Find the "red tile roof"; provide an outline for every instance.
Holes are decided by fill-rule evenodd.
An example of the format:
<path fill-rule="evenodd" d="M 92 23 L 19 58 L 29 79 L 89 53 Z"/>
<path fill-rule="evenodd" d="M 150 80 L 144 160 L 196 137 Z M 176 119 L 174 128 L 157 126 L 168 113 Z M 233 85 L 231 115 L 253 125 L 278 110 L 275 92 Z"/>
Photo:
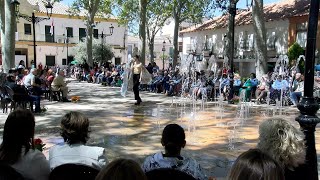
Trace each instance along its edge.
<path fill-rule="evenodd" d="M 310 6 L 310 0 L 283 0 L 282 2 L 270 4 L 264 6 L 265 21 L 270 21 L 282 19 L 286 19 L 291 17 L 308 15 Z M 227 13 L 219 17 L 215 17 L 207 21 L 202 24 L 190 27 L 179 32 L 182 33 L 180 34 L 191 32 L 210 30 L 218 29 L 227 27 L 228 23 L 229 14 Z M 252 24 L 252 9 L 248 10 L 238 10 L 235 19 L 235 24 L 238 26 Z"/>

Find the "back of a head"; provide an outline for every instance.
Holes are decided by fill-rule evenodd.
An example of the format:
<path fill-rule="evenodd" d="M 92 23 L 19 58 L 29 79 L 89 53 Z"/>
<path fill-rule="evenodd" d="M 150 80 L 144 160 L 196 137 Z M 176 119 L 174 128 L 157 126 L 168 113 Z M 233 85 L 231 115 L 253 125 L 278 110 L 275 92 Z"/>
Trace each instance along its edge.
<path fill-rule="evenodd" d="M 89 120 L 84 114 L 77 112 L 71 111 L 64 116 L 61 121 L 61 130 L 60 134 L 65 139 L 63 140 L 69 144 L 81 143 L 85 144 L 87 141 L 89 137 Z"/>
<path fill-rule="evenodd" d="M 284 174 L 283 170 L 278 163 L 269 156 L 258 149 L 250 149 L 250 150 L 243 153 L 238 157 L 231 169 L 229 173 L 228 180 L 284 180 Z"/>
<path fill-rule="evenodd" d="M 269 154 L 274 159 L 283 167 L 291 169 L 300 165 L 305 162 L 305 149 L 304 134 L 290 122 L 283 119 L 277 118 L 273 118 L 265 121 L 260 124 L 259 129 L 259 141 L 257 147 L 264 152 Z"/>
<path fill-rule="evenodd" d="M 128 159 L 117 159 L 119 160 L 115 160 L 108 164 L 108 166 L 101 170 L 99 174 L 97 175 L 96 180 L 147 180 L 146 176 L 141 168 L 139 164 L 132 160 Z"/>
<path fill-rule="evenodd" d="M 9 114 L 5 123 L 3 133 L 3 141 L 0 148 L 0 160 L 10 163 L 16 162 L 20 156 L 22 147 L 25 147 L 27 152 L 31 148 L 33 141 L 34 134 L 35 122 L 34 116 L 31 111 L 22 109 L 17 109 Z"/>
<path fill-rule="evenodd" d="M 177 124 L 168 124 L 164 129 L 162 134 L 162 138 L 161 140 L 162 144 L 169 153 L 175 154 L 183 148 L 185 144 L 185 133 L 183 128 Z"/>

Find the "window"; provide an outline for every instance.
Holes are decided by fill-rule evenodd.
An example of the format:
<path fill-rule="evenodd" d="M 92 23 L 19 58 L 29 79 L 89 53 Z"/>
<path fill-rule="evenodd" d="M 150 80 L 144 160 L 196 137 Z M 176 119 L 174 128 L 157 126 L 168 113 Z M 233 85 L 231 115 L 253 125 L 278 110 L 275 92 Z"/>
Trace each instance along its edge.
<path fill-rule="evenodd" d="M 133 52 L 132 45 L 128 45 L 128 56 L 129 54 L 132 55 L 132 50 Z"/>
<path fill-rule="evenodd" d="M 86 36 L 86 29 L 84 28 L 79 28 L 79 41 L 83 41 L 83 40 Z"/>
<path fill-rule="evenodd" d="M 182 52 L 183 50 L 183 42 L 179 42 L 179 52 Z"/>
<path fill-rule="evenodd" d="M 239 37 L 239 41 L 240 49 L 245 50 L 247 49 L 247 31 L 243 31 L 245 32 L 240 32 Z"/>
<path fill-rule="evenodd" d="M 209 50 L 210 49 L 209 46 L 209 35 L 205 35 L 205 39 L 204 50 Z"/>
<path fill-rule="evenodd" d="M 173 58 L 174 52 L 174 51 L 173 47 L 170 47 L 169 50 L 169 54 L 171 58 Z M 179 44 L 180 46 L 180 41 Z"/>
<path fill-rule="evenodd" d="M 46 56 L 46 65 L 49 66 L 55 66 L 56 62 L 55 64 L 55 56 Z"/>
<path fill-rule="evenodd" d="M 65 28 L 67 29 L 67 37 L 73 37 L 73 29 L 74 28 L 70 27 Z"/>
<path fill-rule="evenodd" d="M 254 48 L 254 35 L 253 34 L 249 34 L 247 38 L 248 42 L 247 40 L 247 49 L 248 51 L 252 51 Z"/>
<path fill-rule="evenodd" d="M 49 26 L 45 26 L 45 41 L 48 42 L 54 42 L 54 25 L 53 27 Z"/>
<path fill-rule="evenodd" d="M 62 65 L 68 65 L 65 63 L 67 63 L 65 58 L 63 59 L 62 60 Z"/>
<path fill-rule="evenodd" d="M 98 29 L 93 29 L 93 37 L 96 39 L 98 39 Z"/>
<path fill-rule="evenodd" d="M 115 58 L 115 65 L 120 65 L 121 63 L 121 58 Z"/>
<path fill-rule="evenodd" d="M 27 35 L 31 35 L 32 34 L 31 31 L 31 24 L 24 24 L 24 33 Z"/>
<path fill-rule="evenodd" d="M 267 34 L 267 50 L 275 50 L 276 37 L 275 32 L 271 30 L 272 31 L 268 31 Z"/>
<path fill-rule="evenodd" d="M 301 23 L 297 24 L 297 28 L 296 41 L 300 46 L 304 48 L 306 47 L 307 37 L 307 27 L 308 25 L 306 21 L 305 23 Z"/>

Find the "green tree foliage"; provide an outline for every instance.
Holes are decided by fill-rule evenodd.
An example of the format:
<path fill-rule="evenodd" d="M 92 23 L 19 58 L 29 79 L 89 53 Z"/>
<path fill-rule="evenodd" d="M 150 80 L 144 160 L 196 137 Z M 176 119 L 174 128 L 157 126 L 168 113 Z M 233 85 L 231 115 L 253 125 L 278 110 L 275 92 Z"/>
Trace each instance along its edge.
<path fill-rule="evenodd" d="M 112 49 L 110 46 L 103 44 L 105 45 L 100 44 L 102 43 L 96 40 L 93 40 L 92 51 L 93 58 L 94 62 L 101 63 L 106 62 L 114 57 L 114 52 L 113 54 Z M 85 41 L 78 43 L 76 47 L 75 45 L 76 56 L 75 54 L 75 59 L 81 64 L 85 63 L 86 62 L 87 54 L 86 55 L 87 49 L 86 42 Z"/>
<path fill-rule="evenodd" d="M 147 31 L 148 47 L 149 45 L 150 61 L 153 62 L 154 60 L 154 46 L 155 36 L 164 25 L 165 22 L 167 21 L 170 16 L 171 18 L 171 12 L 167 10 L 170 4 L 169 4 L 167 0 L 150 0 L 150 1 L 147 7 L 147 28 L 146 26 Z"/>
<path fill-rule="evenodd" d="M 87 32 L 86 38 L 87 54 L 87 63 L 91 66 L 93 65 L 92 46 L 93 32 L 93 28 L 95 24 L 94 19 L 95 17 L 106 18 L 111 14 L 112 6 L 112 0 L 74 0 L 69 10 L 70 15 L 77 16 L 81 13 L 84 13 Z"/>
<path fill-rule="evenodd" d="M 304 55 L 304 50 L 296 41 L 295 43 L 291 45 L 288 51 L 288 57 L 290 61 L 290 64 L 292 60 L 297 60 L 297 59 L 300 55 Z"/>

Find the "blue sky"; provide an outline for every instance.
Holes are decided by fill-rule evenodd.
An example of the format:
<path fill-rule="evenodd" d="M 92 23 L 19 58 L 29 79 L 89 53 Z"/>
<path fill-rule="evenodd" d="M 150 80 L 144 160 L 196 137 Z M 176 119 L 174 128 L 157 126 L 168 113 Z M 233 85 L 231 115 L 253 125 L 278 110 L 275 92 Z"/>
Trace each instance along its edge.
<path fill-rule="evenodd" d="M 246 5 L 246 1 L 248 0 L 240 0 L 238 4 L 239 9 L 240 8 L 244 8 Z M 280 0 L 264 0 L 265 5 L 266 4 L 276 2 L 282 1 Z M 74 0 L 62 0 L 62 4 L 63 3 L 67 5 L 70 5 L 73 1 Z"/>

